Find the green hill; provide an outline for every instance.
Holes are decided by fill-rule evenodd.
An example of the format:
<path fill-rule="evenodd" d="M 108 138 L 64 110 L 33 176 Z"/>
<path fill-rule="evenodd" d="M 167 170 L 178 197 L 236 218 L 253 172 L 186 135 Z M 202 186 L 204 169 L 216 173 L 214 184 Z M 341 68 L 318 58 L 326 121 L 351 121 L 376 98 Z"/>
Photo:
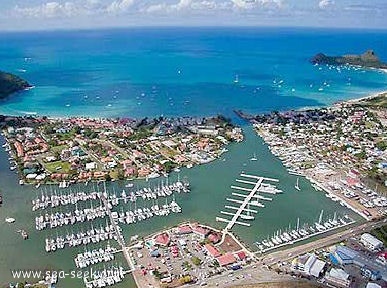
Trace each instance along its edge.
<path fill-rule="evenodd" d="M 0 71 L 0 99 L 2 99 L 8 96 L 13 93 L 30 88 L 31 88 L 31 86 L 28 82 L 17 76 L 10 73 Z"/>
<path fill-rule="evenodd" d="M 369 50 L 364 53 L 360 55 L 354 55 L 332 56 L 328 56 L 322 53 L 315 55 L 310 61 L 311 63 L 316 64 L 344 65 L 346 64 L 359 66 L 367 68 L 387 69 L 387 63 L 382 63 L 373 50 Z"/>

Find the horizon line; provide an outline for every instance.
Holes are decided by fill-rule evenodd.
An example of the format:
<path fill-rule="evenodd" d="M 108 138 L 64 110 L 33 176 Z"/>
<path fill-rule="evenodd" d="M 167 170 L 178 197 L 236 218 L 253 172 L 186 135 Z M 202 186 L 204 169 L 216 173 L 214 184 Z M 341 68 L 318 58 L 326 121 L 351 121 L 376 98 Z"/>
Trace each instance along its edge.
<path fill-rule="evenodd" d="M 351 31 L 362 32 L 358 30 L 360 29 L 363 31 L 374 31 L 387 32 L 387 27 L 369 27 L 347 26 L 321 26 L 287 25 L 252 25 L 248 24 L 238 25 L 199 25 L 193 24 L 181 25 L 169 24 L 149 25 L 145 25 L 120 25 L 88 27 L 62 27 L 22 29 L 10 29 L 0 30 L 0 34 L 17 33 L 49 32 L 69 32 L 76 31 L 119 30 L 129 30 L 152 29 L 160 29 L 164 30 L 181 28 L 182 29 L 191 29 L 195 28 L 208 29 L 239 29 L 243 28 L 254 29 L 291 29 L 298 30 L 302 29 L 309 30 L 323 30 L 327 31 L 331 30 L 342 31 Z"/>

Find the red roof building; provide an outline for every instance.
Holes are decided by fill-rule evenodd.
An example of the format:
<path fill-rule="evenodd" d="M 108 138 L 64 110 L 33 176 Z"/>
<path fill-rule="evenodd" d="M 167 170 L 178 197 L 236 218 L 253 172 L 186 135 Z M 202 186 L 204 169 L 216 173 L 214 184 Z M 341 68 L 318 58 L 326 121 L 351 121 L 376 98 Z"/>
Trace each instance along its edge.
<path fill-rule="evenodd" d="M 192 228 L 188 225 L 182 225 L 178 227 L 178 232 L 176 233 L 181 234 L 187 234 L 192 233 Z"/>
<path fill-rule="evenodd" d="M 168 246 L 170 242 L 170 238 L 168 234 L 166 233 L 162 233 L 158 235 L 157 235 L 154 240 L 155 240 L 155 244 L 157 245 L 164 246 Z"/>
<path fill-rule="evenodd" d="M 211 233 L 210 235 L 209 233 L 208 240 L 215 244 L 219 242 L 220 242 L 221 238 L 217 233 Z"/>
<path fill-rule="evenodd" d="M 221 256 L 220 252 L 217 248 L 210 244 L 205 244 L 204 248 L 207 252 L 210 255 L 214 258 L 216 258 L 220 256 Z"/>
<path fill-rule="evenodd" d="M 243 251 L 241 251 L 237 253 L 237 258 L 241 261 L 245 260 L 246 258 L 247 257 L 245 252 Z"/>
<path fill-rule="evenodd" d="M 237 261 L 235 257 L 230 253 L 226 253 L 226 254 L 221 256 L 217 258 L 216 258 L 220 266 L 225 266 L 230 265 L 236 262 Z"/>
<path fill-rule="evenodd" d="M 205 238 L 209 233 L 210 232 L 209 229 L 205 228 L 201 226 L 194 226 L 192 229 L 193 232 L 198 235 L 202 237 L 203 238 Z"/>

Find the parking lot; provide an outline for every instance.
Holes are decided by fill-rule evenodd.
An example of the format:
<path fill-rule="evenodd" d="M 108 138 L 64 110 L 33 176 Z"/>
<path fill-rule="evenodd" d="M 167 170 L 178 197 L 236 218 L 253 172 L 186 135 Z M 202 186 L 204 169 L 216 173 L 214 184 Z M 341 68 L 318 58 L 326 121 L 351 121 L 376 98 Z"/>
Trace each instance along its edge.
<path fill-rule="evenodd" d="M 171 229 L 166 232 L 169 236 L 169 241 L 168 245 L 157 245 L 154 242 L 154 237 L 150 239 L 146 239 L 142 248 L 136 249 L 131 251 L 131 255 L 141 272 L 140 278 L 143 278 L 146 282 L 156 286 L 158 282 L 154 279 L 158 279 L 163 283 L 169 287 L 176 287 L 186 283 L 196 283 L 205 286 L 209 277 L 229 271 L 229 267 L 220 267 L 219 262 L 202 247 L 206 244 L 211 244 L 210 237 L 203 237 L 194 233 L 180 234 Z M 234 244 L 235 249 L 241 248 L 227 238 L 226 240 Z M 224 251 L 219 245 L 219 249 L 222 253 L 230 251 Z"/>

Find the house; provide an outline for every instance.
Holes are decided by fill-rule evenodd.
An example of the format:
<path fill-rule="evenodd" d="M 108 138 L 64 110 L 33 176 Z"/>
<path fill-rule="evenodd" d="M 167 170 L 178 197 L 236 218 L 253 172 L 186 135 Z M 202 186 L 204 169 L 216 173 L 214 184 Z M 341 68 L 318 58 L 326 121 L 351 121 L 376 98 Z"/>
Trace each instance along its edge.
<path fill-rule="evenodd" d="M 209 234 L 207 238 L 208 238 L 208 240 L 212 242 L 214 244 L 218 243 L 218 241 L 219 243 L 221 239 L 221 235 L 220 237 L 217 233 L 213 233 Z"/>
<path fill-rule="evenodd" d="M 383 249 L 383 242 L 368 233 L 363 233 L 361 236 L 360 241 L 366 248 L 372 251 L 375 251 Z"/>
<path fill-rule="evenodd" d="M 221 254 L 219 250 L 217 248 L 210 244 L 205 244 L 204 247 L 204 249 L 207 253 L 209 255 L 213 258 L 217 258 L 217 257 L 221 256 Z"/>
<path fill-rule="evenodd" d="M 193 226 L 192 231 L 193 233 L 199 235 L 203 240 L 210 232 L 210 230 L 201 226 L 197 225 L 195 226 Z"/>
<path fill-rule="evenodd" d="M 87 162 L 85 166 L 86 170 L 94 170 L 98 167 L 97 166 L 95 162 L 89 162 L 88 164 Z"/>
<path fill-rule="evenodd" d="M 170 241 L 170 237 L 169 237 L 168 233 L 160 233 L 162 234 L 158 234 L 154 239 L 156 245 L 163 246 L 165 247 L 169 245 Z"/>
<path fill-rule="evenodd" d="M 188 234 L 192 233 L 192 228 L 188 225 L 183 225 L 179 226 L 177 230 L 177 234 L 183 235 L 184 234 Z"/>
<path fill-rule="evenodd" d="M 218 260 L 219 265 L 223 267 L 223 266 L 227 266 L 232 264 L 236 262 L 237 261 L 235 257 L 231 253 L 227 253 L 223 255 L 216 258 L 217 262 Z"/>

